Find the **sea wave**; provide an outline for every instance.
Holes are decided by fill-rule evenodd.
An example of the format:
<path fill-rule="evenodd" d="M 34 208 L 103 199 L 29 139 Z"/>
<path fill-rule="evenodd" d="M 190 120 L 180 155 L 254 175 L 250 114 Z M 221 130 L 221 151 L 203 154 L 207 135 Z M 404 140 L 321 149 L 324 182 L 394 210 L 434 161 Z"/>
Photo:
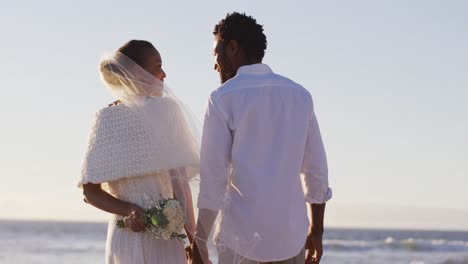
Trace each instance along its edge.
<path fill-rule="evenodd" d="M 382 240 L 367 241 L 365 240 L 324 240 L 324 246 L 334 250 L 347 251 L 361 251 L 384 250 L 415 251 L 426 252 L 468 252 L 468 241 L 436 239 L 420 239 L 414 238 L 396 239 L 392 237 L 388 237 Z"/>

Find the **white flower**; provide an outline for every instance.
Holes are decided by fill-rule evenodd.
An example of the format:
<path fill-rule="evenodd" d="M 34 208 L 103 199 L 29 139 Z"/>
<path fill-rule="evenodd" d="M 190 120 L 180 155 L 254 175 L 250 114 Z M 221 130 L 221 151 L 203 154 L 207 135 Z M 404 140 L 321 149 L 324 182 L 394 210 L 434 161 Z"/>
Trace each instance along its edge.
<path fill-rule="evenodd" d="M 155 226 L 148 227 L 147 231 L 151 233 L 154 237 L 158 239 L 169 240 L 174 238 L 174 234 L 177 235 L 183 230 L 185 221 L 185 217 L 184 212 L 180 204 L 177 200 L 173 199 L 162 199 L 163 208 L 160 207 L 160 201 L 156 201 L 152 202 L 153 206 L 148 207 L 149 209 L 154 208 L 160 213 L 162 212 L 167 221 L 167 225 L 162 228 Z"/>
<path fill-rule="evenodd" d="M 175 209 L 170 207 L 166 207 L 163 211 L 163 213 L 166 217 L 168 219 L 174 219 L 176 215 L 176 213 Z"/>

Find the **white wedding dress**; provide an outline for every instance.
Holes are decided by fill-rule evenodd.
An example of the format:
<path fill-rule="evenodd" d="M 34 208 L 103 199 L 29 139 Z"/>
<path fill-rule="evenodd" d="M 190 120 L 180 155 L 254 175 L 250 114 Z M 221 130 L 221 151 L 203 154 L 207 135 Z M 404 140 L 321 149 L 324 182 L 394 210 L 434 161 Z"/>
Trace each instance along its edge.
<path fill-rule="evenodd" d="M 83 165 L 79 186 L 88 183 L 101 183 L 108 192 L 117 198 L 137 205 L 144 209 L 148 208 L 159 198 L 172 198 L 181 185 L 173 187 L 173 183 L 186 183 L 198 175 L 199 167 L 199 154 L 193 144 L 186 124 L 176 103 L 170 98 L 148 98 L 140 111 L 136 111 L 124 105 L 120 105 L 104 108 L 97 113 L 92 125 L 88 148 Z M 106 250 L 106 264 L 179 264 L 186 263 L 184 243 L 176 239 L 168 240 L 157 239 L 144 232 L 134 232 L 127 228 L 120 228 L 116 227 L 116 221 L 124 218 L 121 216 L 113 216 L 109 222 Z M 184 211 L 184 202 L 183 197 L 177 197 Z M 144 113 L 151 113 L 150 124 Z"/>
<path fill-rule="evenodd" d="M 106 263 L 113 264 L 127 264 L 131 263 L 140 264 L 178 264 L 187 263 L 183 242 L 176 239 L 170 240 L 162 240 L 153 238 L 149 233 L 141 232 L 133 232 L 128 228 L 120 228 L 116 227 L 116 221 L 123 218 L 119 216 L 114 216 L 109 222 L 108 229 L 106 251 Z M 173 190 L 169 174 L 165 172 L 152 175 L 118 180 L 108 182 L 110 193 L 121 200 L 133 203 L 143 208 L 147 207 L 149 200 L 155 200 L 159 197 L 168 198 L 173 198 Z"/>

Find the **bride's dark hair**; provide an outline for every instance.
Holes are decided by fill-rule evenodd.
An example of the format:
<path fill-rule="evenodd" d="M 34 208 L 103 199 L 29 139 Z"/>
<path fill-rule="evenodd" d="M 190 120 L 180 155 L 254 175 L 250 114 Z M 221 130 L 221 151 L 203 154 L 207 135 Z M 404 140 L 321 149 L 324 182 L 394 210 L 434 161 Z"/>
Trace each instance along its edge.
<path fill-rule="evenodd" d="M 150 42 L 143 40 L 131 40 L 118 49 L 118 53 L 119 51 L 137 64 L 144 69 L 146 70 L 152 65 L 149 65 L 147 60 L 151 52 L 158 52 L 154 46 Z M 123 82 L 125 82 L 125 78 L 120 78 L 116 75 L 120 75 L 120 77 L 124 77 L 126 73 L 122 73 L 118 70 L 121 68 L 112 61 L 106 60 L 101 60 L 100 67 L 101 75 L 107 83 L 115 86 L 119 86 Z"/>
<path fill-rule="evenodd" d="M 131 40 L 118 49 L 118 51 L 122 53 L 135 62 L 140 66 L 145 69 L 147 68 L 147 64 L 146 66 L 148 56 L 148 52 L 152 52 L 156 51 L 157 52 L 156 48 L 149 41 L 141 40 Z"/>

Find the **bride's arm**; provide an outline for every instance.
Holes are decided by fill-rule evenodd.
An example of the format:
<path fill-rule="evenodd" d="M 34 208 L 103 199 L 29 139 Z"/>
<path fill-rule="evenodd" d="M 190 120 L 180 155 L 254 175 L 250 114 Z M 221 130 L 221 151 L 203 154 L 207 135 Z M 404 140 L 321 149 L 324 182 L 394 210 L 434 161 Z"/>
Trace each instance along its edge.
<path fill-rule="evenodd" d="M 185 227 L 186 233 L 188 237 L 190 243 L 192 242 L 193 234 L 196 226 L 195 219 L 193 203 L 191 190 L 189 184 L 185 179 L 187 178 L 185 168 L 182 168 L 174 170 L 169 170 L 172 177 L 172 183 L 173 189 L 175 196 L 181 204 L 182 208 L 185 209 L 186 218 Z"/>
<path fill-rule="evenodd" d="M 143 231 L 145 228 L 144 224 L 140 221 L 140 217 L 144 216 L 144 211 L 138 206 L 134 204 L 126 202 L 116 198 L 108 193 L 102 189 L 100 184 L 87 183 L 83 185 L 83 193 L 85 202 L 86 202 L 101 210 L 114 214 L 129 217 L 129 224 L 131 229 L 136 232 Z"/>

